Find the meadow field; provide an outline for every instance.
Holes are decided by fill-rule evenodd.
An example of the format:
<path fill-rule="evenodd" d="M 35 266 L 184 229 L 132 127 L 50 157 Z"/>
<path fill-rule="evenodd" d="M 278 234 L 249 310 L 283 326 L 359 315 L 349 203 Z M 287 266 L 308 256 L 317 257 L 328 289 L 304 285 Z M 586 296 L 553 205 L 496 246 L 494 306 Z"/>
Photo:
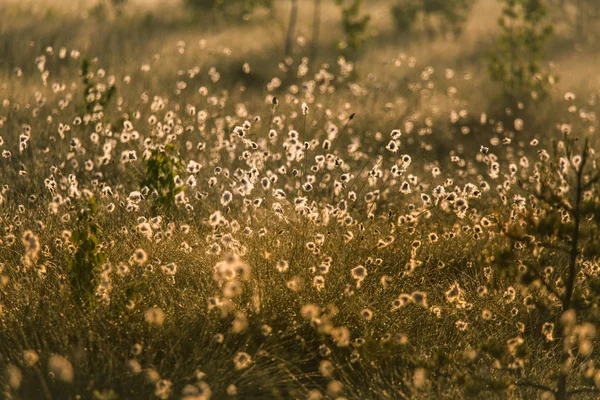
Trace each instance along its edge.
<path fill-rule="evenodd" d="M 593 0 L 0 0 L 0 399 L 186 399 L 600 399 L 600 134 L 600 6 Z"/>

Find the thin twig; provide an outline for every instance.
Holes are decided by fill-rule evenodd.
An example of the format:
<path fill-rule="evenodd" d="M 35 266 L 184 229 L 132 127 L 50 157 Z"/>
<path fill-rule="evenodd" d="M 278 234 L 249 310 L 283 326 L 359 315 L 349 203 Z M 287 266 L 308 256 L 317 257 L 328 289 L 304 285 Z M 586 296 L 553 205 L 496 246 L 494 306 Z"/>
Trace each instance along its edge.
<path fill-rule="evenodd" d="M 516 386 L 528 387 L 540 390 L 555 392 L 555 390 L 547 386 L 534 382 L 527 380 L 523 380 L 515 383 Z"/>
<path fill-rule="evenodd" d="M 570 395 L 582 393 L 600 393 L 600 391 L 598 388 L 592 387 L 583 387 L 579 388 L 576 388 L 568 392 L 569 394 Z"/>

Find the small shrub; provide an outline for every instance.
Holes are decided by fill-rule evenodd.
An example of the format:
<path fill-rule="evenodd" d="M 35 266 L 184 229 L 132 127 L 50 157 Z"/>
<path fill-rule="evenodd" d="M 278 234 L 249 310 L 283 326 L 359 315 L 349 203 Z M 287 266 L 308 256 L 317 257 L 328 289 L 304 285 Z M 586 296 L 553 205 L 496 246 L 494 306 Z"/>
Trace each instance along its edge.
<path fill-rule="evenodd" d="M 113 84 L 100 84 L 94 80 L 94 74 L 90 71 L 91 63 L 87 58 L 83 58 L 81 66 L 81 75 L 83 79 L 84 90 L 85 108 L 88 113 L 90 113 L 105 110 L 113 98 L 116 93 L 116 86 Z"/>
<path fill-rule="evenodd" d="M 90 307 L 94 306 L 96 302 L 96 293 L 99 283 L 99 276 L 101 268 L 105 261 L 105 257 L 99 246 L 101 232 L 101 220 L 98 215 L 98 207 L 95 198 L 91 197 L 88 201 L 88 205 L 79 212 L 76 228 L 71 235 L 71 242 L 75 246 L 76 250 L 68 263 L 68 275 L 74 301 L 81 306 Z"/>
<path fill-rule="evenodd" d="M 146 162 L 146 174 L 144 179 L 140 185 L 142 189 L 147 187 L 154 204 L 153 206 L 155 211 L 169 208 L 175 205 L 176 196 L 183 191 L 183 186 L 176 184 L 176 177 L 183 167 L 181 162 L 175 153 L 175 147 L 172 143 L 167 145 L 150 150 L 150 155 Z"/>
<path fill-rule="evenodd" d="M 504 7 L 499 22 L 502 32 L 493 51 L 490 56 L 489 71 L 492 79 L 502 84 L 506 96 L 514 103 L 531 99 L 536 100 L 545 97 L 555 79 L 551 75 L 542 65 L 544 57 L 544 47 L 552 32 L 552 27 L 546 23 L 546 8 L 541 0 L 504 0 Z"/>
<path fill-rule="evenodd" d="M 427 32 L 431 36 L 438 34 L 444 34 L 451 33 L 456 37 L 462 33 L 462 28 L 474 3 L 474 0 L 399 0 L 392 8 L 392 13 L 397 29 L 402 32 L 408 32 L 417 28 L 418 21 L 422 21 Z"/>
<path fill-rule="evenodd" d="M 342 26 L 345 36 L 345 42 L 340 46 L 343 48 L 347 47 L 355 52 L 359 50 L 361 44 L 365 37 L 366 30 L 370 19 L 370 15 L 361 15 L 360 11 L 364 0 L 353 0 L 350 2 L 343 0 L 337 0 L 338 5 L 341 7 L 342 15 Z"/>
<path fill-rule="evenodd" d="M 514 195 L 511 213 L 500 225 L 500 235 L 508 238 L 505 247 L 496 245 L 493 258 L 497 273 L 495 281 L 513 282 L 520 289 L 534 331 L 521 334 L 506 346 L 487 342 L 480 347 L 483 352 L 509 365 L 521 365 L 526 368 L 532 341 L 528 339 L 533 335 L 538 342 L 561 342 L 548 351 L 556 362 L 553 372 L 551 367 L 545 381 L 554 381 L 553 387 L 541 381 L 534 382 L 518 374 L 519 368 L 512 368 L 516 385 L 552 392 L 556 399 L 563 400 L 577 393 L 593 393 L 596 389 L 590 376 L 583 373 L 575 380 L 576 371 L 585 371 L 585 359 L 590 356 L 595 330 L 594 325 L 598 323 L 597 303 L 600 293 L 596 271 L 600 248 L 596 239 L 598 227 L 595 221 L 600 215 L 600 205 L 592 193 L 597 193 L 600 176 L 595 167 L 597 159 L 587 140 L 579 147 L 576 138 L 566 135 L 562 141 L 555 143 L 553 154 L 542 149 L 539 160 L 530 170 L 514 176 L 524 191 L 522 195 Z M 579 389 L 570 389 L 575 384 Z"/>
<path fill-rule="evenodd" d="M 414 27 L 414 25 L 421 10 L 421 6 L 418 1 L 411 0 L 407 0 L 401 2 L 394 5 L 391 10 L 392 14 L 397 30 L 401 32 L 410 32 Z"/>

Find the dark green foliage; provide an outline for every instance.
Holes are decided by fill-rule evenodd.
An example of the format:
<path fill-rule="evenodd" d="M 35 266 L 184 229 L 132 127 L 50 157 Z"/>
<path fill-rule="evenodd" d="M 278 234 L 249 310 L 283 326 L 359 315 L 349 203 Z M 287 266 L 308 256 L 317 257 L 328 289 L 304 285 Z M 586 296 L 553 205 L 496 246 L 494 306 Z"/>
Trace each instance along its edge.
<path fill-rule="evenodd" d="M 93 74 L 90 70 L 91 65 L 89 59 L 85 58 L 81 62 L 81 75 L 83 79 L 84 90 L 85 108 L 88 113 L 100 111 L 106 109 L 116 93 L 116 85 L 109 85 L 104 92 L 98 89 L 98 83 L 93 78 Z"/>
<path fill-rule="evenodd" d="M 102 220 L 97 216 L 98 208 L 95 198 L 91 197 L 88 202 L 87 207 L 82 209 L 79 213 L 76 229 L 72 232 L 71 241 L 76 248 L 76 252 L 68 262 L 68 275 L 74 301 L 81 306 L 88 307 L 92 307 L 96 304 L 95 296 L 99 281 L 98 278 L 101 267 L 105 263 L 105 258 L 99 246 L 101 232 L 102 234 L 101 225 Z"/>
<path fill-rule="evenodd" d="M 176 154 L 175 147 L 172 143 L 162 147 L 158 147 L 151 150 L 151 154 L 149 158 L 146 162 L 146 174 L 144 180 L 139 184 L 142 189 L 145 187 L 149 189 L 150 195 L 153 200 L 155 210 L 172 208 L 175 204 L 175 197 L 183 191 L 183 186 L 178 186 L 175 181 L 176 177 L 183 168 L 182 164 Z"/>
<path fill-rule="evenodd" d="M 552 28 L 546 20 L 547 9 L 542 0 L 504 0 L 504 6 L 501 17 L 498 22 L 502 31 L 497 41 L 496 47 L 490 55 L 489 70 L 492 79 L 502 84 L 503 91 L 508 98 L 514 102 L 530 99 L 536 100 L 545 96 L 553 82 L 553 78 L 542 65 L 544 58 L 544 46 L 552 34 Z"/>
<path fill-rule="evenodd" d="M 455 36 L 460 35 L 464 24 L 475 2 L 474 0 L 400 0 L 395 3 L 391 9 L 397 29 L 402 32 L 409 32 L 416 29 L 421 21 L 426 32 L 431 36 L 438 34 L 444 34 L 451 33 Z"/>
<path fill-rule="evenodd" d="M 406 0 L 401 2 L 394 5 L 391 10 L 394 20 L 397 29 L 401 32 L 408 32 L 412 30 L 419 14 L 422 9 L 419 1 L 411 0 Z"/>
<path fill-rule="evenodd" d="M 363 0 L 353 0 L 349 1 L 341 0 L 336 0 L 342 11 L 342 26 L 345 36 L 345 41 L 348 48 L 355 52 L 359 50 L 361 44 L 365 37 L 367 27 L 370 20 L 370 15 L 361 15 L 361 8 L 363 4 Z"/>
<path fill-rule="evenodd" d="M 133 280 L 128 283 L 126 288 L 125 293 L 127 300 L 137 300 L 138 297 L 143 296 L 146 292 L 148 288 L 148 284 L 146 280 L 142 279 L 143 280 Z"/>

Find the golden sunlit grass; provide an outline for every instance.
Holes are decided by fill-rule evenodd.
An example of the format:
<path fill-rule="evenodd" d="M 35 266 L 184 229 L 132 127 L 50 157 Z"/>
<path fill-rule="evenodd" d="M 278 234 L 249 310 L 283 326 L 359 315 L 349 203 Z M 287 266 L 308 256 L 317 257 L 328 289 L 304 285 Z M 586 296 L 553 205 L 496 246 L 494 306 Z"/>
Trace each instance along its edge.
<path fill-rule="evenodd" d="M 567 76 L 574 71 L 593 71 L 593 45 L 585 55 L 554 49 L 559 60 L 586 59 L 589 65 L 557 65 L 566 82 L 554 85 L 546 102 L 509 104 L 489 79 L 483 60 L 498 30 L 493 25 L 499 8 L 484 1 L 477 5 L 460 39 L 396 38 L 385 1 L 369 2 L 365 8 L 373 18 L 363 52 L 353 58 L 340 56 L 334 45 L 342 37 L 337 6 L 326 1 L 317 60 L 310 60 L 310 12 L 303 9 L 292 57 L 282 57 L 287 4 L 277 4 L 273 16 L 261 10 L 246 21 L 201 14 L 193 19 L 177 4 L 131 2 L 120 14 L 109 8 L 105 15 L 89 4 L 6 2 L 0 4 L 0 397 L 10 399 L 194 399 L 225 398 L 256 399 L 561 398 L 561 386 L 570 398 L 595 398 L 600 388 L 598 337 L 600 314 L 599 182 L 597 146 L 598 87 Z"/>

